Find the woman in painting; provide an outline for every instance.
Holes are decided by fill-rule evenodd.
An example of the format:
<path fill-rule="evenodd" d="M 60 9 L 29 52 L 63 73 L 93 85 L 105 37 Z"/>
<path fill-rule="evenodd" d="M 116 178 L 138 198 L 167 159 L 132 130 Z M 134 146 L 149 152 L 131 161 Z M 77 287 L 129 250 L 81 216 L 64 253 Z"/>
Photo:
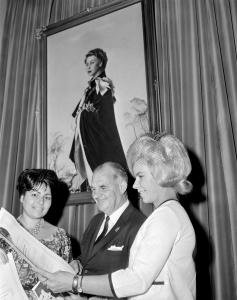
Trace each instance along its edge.
<path fill-rule="evenodd" d="M 76 107 L 72 115 L 75 119 L 76 123 L 74 138 L 70 154 L 70 158 L 74 163 L 79 176 L 81 177 L 79 181 L 81 183 L 87 178 L 90 183 L 93 170 L 99 165 L 107 161 L 112 161 L 117 162 L 126 167 L 126 161 L 115 120 L 114 105 L 115 100 L 114 93 L 114 87 L 112 82 L 106 75 L 105 70 L 107 62 L 107 54 L 101 49 L 97 48 L 88 52 L 85 57 L 85 63 L 87 72 L 90 77 L 90 79 L 82 97 Z"/>
<path fill-rule="evenodd" d="M 17 219 L 20 225 L 26 229 L 31 235 L 37 239 L 44 245 L 68 262 L 72 261 L 72 255 L 70 238 L 64 229 L 55 226 L 47 222 L 44 218 L 51 206 L 53 198 L 59 183 L 58 177 L 54 171 L 45 169 L 26 169 L 19 175 L 18 180 L 17 188 L 22 206 L 22 214 Z M 0 239 L 0 249 L 3 249 L 7 253 L 12 252 L 21 283 L 30 300 L 35 298 L 31 290 L 38 281 L 37 275 L 29 264 L 12 249 L 5 241 Z"/>

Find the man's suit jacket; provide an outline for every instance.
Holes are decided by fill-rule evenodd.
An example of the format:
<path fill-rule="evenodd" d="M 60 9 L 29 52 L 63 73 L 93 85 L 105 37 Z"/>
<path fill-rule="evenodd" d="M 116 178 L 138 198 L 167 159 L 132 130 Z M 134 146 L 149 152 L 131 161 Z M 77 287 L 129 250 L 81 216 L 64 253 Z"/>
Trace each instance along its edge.
<path fill-rule="evenodd" d="M 96 243 L 95 242 L 97 235 L 104 218 L 103 212 L 98 214 L 92 219 L 83 235 L 81 246 L 81 253 L 80 260 L 83 266 L 83 275 L 99 275 L 111 273 L 119 269 L 126 268 L 128 264 L 129 252 L 138 230 L 144 221 L 146 217 L 139 211 L 130 204 L 129 204 L 116 223 L 103 239 Z"/>

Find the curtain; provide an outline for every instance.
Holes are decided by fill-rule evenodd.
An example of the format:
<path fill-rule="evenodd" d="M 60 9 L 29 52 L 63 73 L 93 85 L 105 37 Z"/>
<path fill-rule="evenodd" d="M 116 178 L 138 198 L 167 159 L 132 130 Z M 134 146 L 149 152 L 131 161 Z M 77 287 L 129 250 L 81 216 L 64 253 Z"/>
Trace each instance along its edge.
<path fill-rule="evenodd" d="M 15 215 L 19 215 L 20 205 L 15 187 L 18 174 L 25 168 L 36 167 L 37 161 L 37 119 L 39 111 L 39 105 L 37 95 L 38 74 L 37 70 L 38 66 L 38 52 L 37 41 L 34 36 L 34 30 L 43 24 L 47 24 L 51 5 L 51 1 L 43 0 L 26 1 L 22 0 L 15 1 L 9 0 L 7 4 L 7 10 L 4 27 L 0 66 L 0 161 L 0 189 L 1 197 L 0 204 Z"/>
<path fill-rule="evenodd" d="M 162 130 L 172 132 L 184 141 L 188 148 L 192 162 L 193 170 L 190 178 L 194 185 L 193 193 L 181 201 L 188 211 L 196 231 L 197 243 L 196 265 L 197 269 L 197 299 L 235 299 L 237 294 L 237 202 L 236 197 L 237 187 L 235 183 L 237 176 L 236 149 L 236 141 L 237 103 L 236 99 L 237 87 L 237 53 L 236 46 L 237 28 L 236 24 L 237 2 L 230 0 L 189 0 L 160 0 L 155 2 L 156 27 L 159 77 L 159 92 L 161 112 L 160 119 Z"/>

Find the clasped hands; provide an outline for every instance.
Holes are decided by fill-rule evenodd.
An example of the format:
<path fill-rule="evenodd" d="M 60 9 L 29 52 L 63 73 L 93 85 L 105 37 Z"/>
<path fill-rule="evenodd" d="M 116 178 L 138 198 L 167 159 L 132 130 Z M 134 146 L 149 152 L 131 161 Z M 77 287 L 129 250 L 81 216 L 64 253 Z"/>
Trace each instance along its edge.
<path fill-rule="evenodd" d="M 59 271 L 52 273 L 46 271 L 36 267 L 35 271 L 37 272 L 39 280 L 43 283 L 47 284 L 47 287 L 55 293 L 59 293 L 71 291 L 73 278 L 75 274 L 76 273 L 80 273 L 81 269 L 82 271 L 82 266 L 79 260 L 73 260 L 70 264 L 75 272 L 75 273 L 72 273 L 64 271 Z"/>
<path fill-rule="evenodd" d="M 52 290 L 52 292 L 57 293 L 67 292 L 71 291 L 74 274 L 67 272 L 63 271 L 59 271 L 52 273 L 50 273 L 46 271 L 41 269 L 37 269 L 38 277 L 41 282 L 45 282 L 45 285 L 46 283 L 48 289 Z M 71 292 L 70 295 L 64 297 L 65 300 L 72 300 L 89 299 L 85 296 L 79 294 L 75 295 Z M 82 271 L 82 266 L 79 260 L 75 260 L 70 263 L 70 264 L 76 273 L 80 273 L 81 269 Z M 89 300 L 98 300 L 102 299 L 105 300 L 108 298 L 94 296 L 89 298 L 91 299 Z"/>

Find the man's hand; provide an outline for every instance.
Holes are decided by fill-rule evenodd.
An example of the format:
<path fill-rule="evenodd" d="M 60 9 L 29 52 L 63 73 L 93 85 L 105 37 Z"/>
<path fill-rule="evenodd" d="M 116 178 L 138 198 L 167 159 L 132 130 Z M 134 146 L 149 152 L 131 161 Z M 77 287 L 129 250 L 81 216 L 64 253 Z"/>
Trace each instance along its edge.
<path fill-rule="evenodd" d="M 72 283 L 74 275 L 73 273 L 63 271 L 59 271 L 52 273 L 50 273 L 46 271 L 41 269 L 37 269 L 36 272 L 37 270 L 39 280 L 49 289 L 55 293 L 57 293 L 68 292 L 72 290 Z"/>

